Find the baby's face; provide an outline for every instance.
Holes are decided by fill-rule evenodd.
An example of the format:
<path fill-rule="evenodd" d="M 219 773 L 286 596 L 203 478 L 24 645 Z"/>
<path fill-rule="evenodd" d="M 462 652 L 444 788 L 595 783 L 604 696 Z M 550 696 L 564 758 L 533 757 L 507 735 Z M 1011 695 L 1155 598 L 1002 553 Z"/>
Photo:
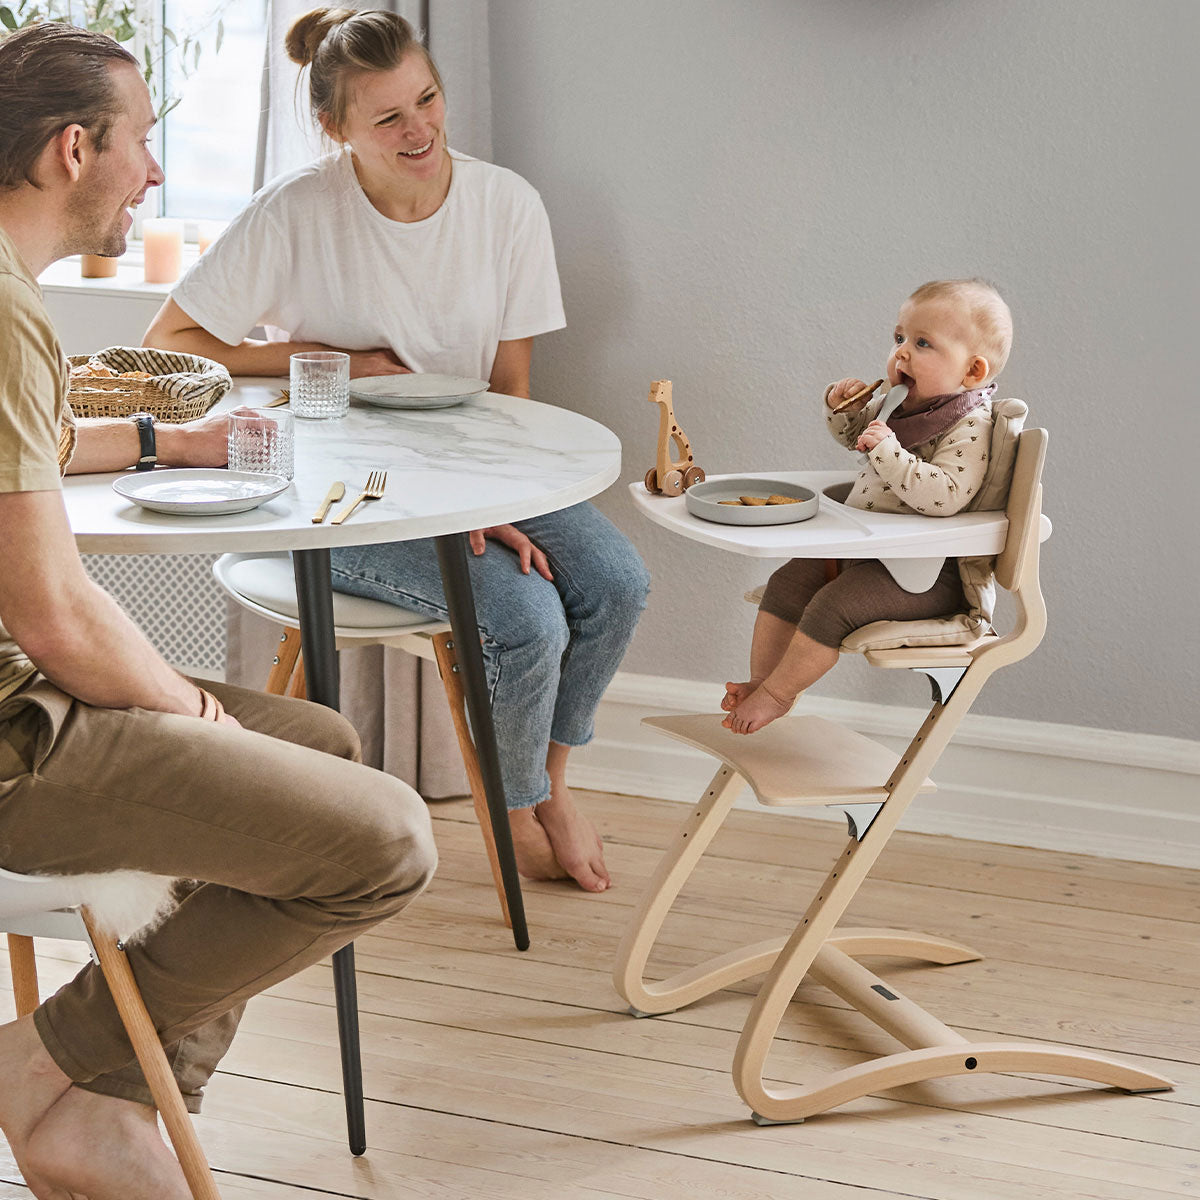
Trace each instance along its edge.
<path fill-rule="evenodd" d="M 899 312 L 887 368 L 888 378 L 893 385 L 904 383 L 910 388 L 906 408 L 910 402 L 963 391 L 969 366 L 976 356 L 974 324 L 951 299 L 906 301 Z"/>

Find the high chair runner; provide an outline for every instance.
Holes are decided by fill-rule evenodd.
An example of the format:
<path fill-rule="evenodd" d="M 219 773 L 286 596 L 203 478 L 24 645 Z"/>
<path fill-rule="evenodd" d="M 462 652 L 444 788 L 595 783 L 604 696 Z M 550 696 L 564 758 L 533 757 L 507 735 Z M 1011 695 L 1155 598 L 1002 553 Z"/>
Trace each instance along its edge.
<path fill-rule="evenodd" d="M 193 1200 L 221 1200 L 216 1185 L 175 1079 L 124 952 L 124 945 L 114 934 L 102 909 L 88 905 L 99 885 L 109 892 L 114 888 L 149 894 L 152 909 L 160 900 L 152 892 L 166 888 L 170 882 L 138 872 L 120 871 L 105 875 L 65 876 L 21 875 L 0 869 L 0 931 L 7 933 L 11 976 L 17 1016 L 30 1014 L 40 1002 L 33 938 L 42 937 L 87 943 L 108 984 L 115 1005 L 187 1181 Z"/>
<path fill-rule="evenodd" d="M 957 1074 L 996 1072 L 1038 1072 L 1088 1080 L 1132 1092 L 1168 1090 L 1170 1080 L 1100 1053 L 1031 1042 L 970 1042 L 856 961 L 876 954 L 912 958 L 941 965 L 977 961 L 982 955 L 969 947 L 937 937 L 885 928 L 835 928 L 914 797 L 934 788 L 927 776 L 991 674 L 1029 655 L 1045 634 L 1046 612 L 1038 577 L 1042 471 L 1047 435 L 1043 429 L 1019 432 L 1007 502 L 1008 535 L 995 564 L 995 580 L 1014 597 L 1014 627 L 1002 636 L 990 632 L 959 645 L 896 646 L 908 625 L 917 637 L 933 637 L 926 623 L 879 623 L 854 632 L 842 645 L 845 652 L 861 652 L 873 667 L 911 669 L 930 676 L 934 696 L 932 708 L 900 758 L 872 740 L 816 716 L 783 717 L 751 736 L 738 736 L 721 727 L 722 713 L 649 718 L 644 723 L 722 760 L 712 781 L 669 845 L 617 950 L 614 987 L 637 1016 L 665 1014 L 757 973 L 767 972 L 742 1031 L 733 1062 L 734 1085 L 759 1124 L 794 1122 L 879 1090 Z M 644 969 L 667 913 L 745 784 L 764 805 L 832 805 L 846 808 L 849 838 L 792 933 L 733 950 L 659 981 L 646 981 Z M 764 1078 L 765 1063 L 789 1002 L 808 974 L 910 1048 L 832 1074 L 802 1087 L 769 1087 Z"/>

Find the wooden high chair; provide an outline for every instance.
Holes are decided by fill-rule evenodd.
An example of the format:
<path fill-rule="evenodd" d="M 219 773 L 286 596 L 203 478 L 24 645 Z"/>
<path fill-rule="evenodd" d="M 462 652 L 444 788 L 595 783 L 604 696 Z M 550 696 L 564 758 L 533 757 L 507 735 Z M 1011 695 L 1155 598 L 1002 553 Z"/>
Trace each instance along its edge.
<path fill-rule="evenodd" d="M 646 719 L 646 723 L 721 760 L 717 773 L 667 849 L 619 947 L 614 974 L 615 988 L 637 1016 L 665 1014 L 753 975 L 767 972 L 744 1026 L 733 1060 L 734 1084 L 759 1124 L 795 1122 L 869 1093 L 959 1073 L 1034 1072 L 1084 1079 L 1134 1092 L 1169 1090 L 1171 1081 L 1100 1053 L 1029 1042 L 969 1042 L 856 961 L 877 954 L 946 965 L 979 960 L 982 955 L 967 946 L 929 935 L 879 928 L 835 928 L 914 797 L 934 787 L 927 777 L 988 678 L 1000 668 L 1022 660 L 1039 644 L 1047 625 L 1039 581 L 1040 481 L 1047 437 L 1043 429 L 1020 432 L 1006 510 L 1009 524 L 1005 547 L 996 560 L 995 579 L 1015 600 L 1014 628 L 1002 636 L 990 633 L 967 644 L 864 651 L 868 663 L 881 668 L 908 668 L 930 676 L 934 705 L 898 762 L 889 749 L 815 715 L 783 718 L 748 737 L 721 728 L 722 713 Z M 668 911 L 741 791 L 747 783 L 764 805 L 832 805 L 846 808 L 850 837 L 792 933 L 730 951 L 660 981 L 645 981 L 645 966 Z M 768 1087 L 763 1068 L 788 1004 L 808 974 L 909 1047 L 798 1087 Z"/>

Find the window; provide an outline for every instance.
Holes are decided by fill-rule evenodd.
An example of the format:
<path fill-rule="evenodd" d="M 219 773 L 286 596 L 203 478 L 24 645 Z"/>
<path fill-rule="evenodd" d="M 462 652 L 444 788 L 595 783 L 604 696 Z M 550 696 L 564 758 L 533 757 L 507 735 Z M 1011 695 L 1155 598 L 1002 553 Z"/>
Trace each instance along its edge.
<path fill-rule="evenodd" d="M 161 49 L 166 93 L 182 97 L 161 122 L 161 160 L 167 178 L 158 198 L 159 214 L 190 220 L 226 220 L 236 215 L 252 194 L 261 102 L 261 83 L 267 24 L 267 0 L 238 0 L 216 5 L 210 0 L 152 0 L 161 7 L 161 16 L 152 26 L 171 30 L 180 41 L 187 34 L 199 37 L 200 53 L 197 61 L 189 51 L 188 73 L 185 79 L 178 48 L 164 35 Z M 216 46 L 218 20 L 221 34 L 219 51 Z"/>

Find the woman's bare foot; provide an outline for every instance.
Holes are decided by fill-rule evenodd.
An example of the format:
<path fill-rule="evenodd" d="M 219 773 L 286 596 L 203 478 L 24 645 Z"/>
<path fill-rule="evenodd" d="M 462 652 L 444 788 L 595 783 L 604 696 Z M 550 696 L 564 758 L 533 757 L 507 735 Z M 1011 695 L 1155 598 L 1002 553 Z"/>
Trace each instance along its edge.
<path fill-rule="evenodd" d="M 71 1081 L 57 1066 L 46 1051 L 34 1028 L 32 1017 L 28 1016 L 0 1027 L 0 1128 L 8 1142 L 14 1159 L 37 1200 L 71 1200 L 71 1193 L 52 1184 L 30 1160 L 29 1143 L 42 1119 L 71 1087 Z"/>
<path fill-rule="evenodd" d="M 726 694 L 721 703 L 722 711 L 732 712 L 737 706 L 745 701 L 762 683 L 762 678 L 752 678 L 744 682 L 726 682 Z"/>
<path fill-rule="evenodd" d="M 64 1195 L 84 1195 L 90 1200 L 190 1200 L 191 1193 L 178 1162 L 160 1136 L 155 1109 L 135 1102 L 71 1088 L 61 1097 L 34 1129 L 27 1148 L 31 1170 L 64 1190 Z"/>
<path fill-rule="evenodd" d="M 536 817 L 534 807 L 530 806 L 509 811 L 510 828 L 518 871 L 524 877 L 533 880 L 555 880 L 567 878 L 567 873 L 556 857 L 547 832 Z"/>
<path fill-rule="evenodd" d="M 796 701 L 794 696 L 786 700 L 772 695 L 764 682 L 748 698 L 737 706 L 721 724 L 738 734 L 749 734 L 757 731 L 788 712 Z"/>
<path fill-rule="evenodd" d="M 611 880 L 604 861 L 602 841 L 593 824 L 580 813 L 569 790 L 565 785 L 552 783 L 550 798 L 535 806 L 533 810 L 537 820 L 545 830 L 557 861 L 582 889 L 594 892 L 603 892 L 611 886 Z"/>

